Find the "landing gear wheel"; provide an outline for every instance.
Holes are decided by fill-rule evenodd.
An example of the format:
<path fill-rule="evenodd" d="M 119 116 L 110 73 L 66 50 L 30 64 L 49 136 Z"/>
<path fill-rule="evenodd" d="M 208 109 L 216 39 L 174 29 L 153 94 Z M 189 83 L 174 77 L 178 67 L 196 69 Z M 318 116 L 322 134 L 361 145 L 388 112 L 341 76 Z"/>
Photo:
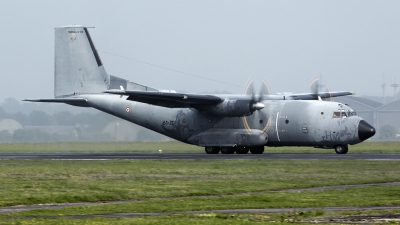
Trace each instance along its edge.
<path fill-rule="evenodd" d="M 338 145 L 333 148 L 335 148 L 335 152 L 338 154 L 346 154 L 348 151 L 348 146 L 346 145 Z"/>
<path fill-rule="evenodd" d="M 236 155 L 237 154 L 247 154 L 249 152 L 249 148 L 242 147 L 239 147 L 235 148 Z"/>
<path fill-rule="evenodd" d="M 205 147 L 205 152 L 208 154 L 218 154 L 220 152 L 220 148 L 218 147 Z"/>
<path fill-rule="evenodd" d="M 233 147 L 221 147 L 221 153 L 224 154 L 233 154 L 234 152 L 234 151 Z"/>
<path fill-rule="evenodd" d="M 263 154 L 264 150 L 264 146 L 257 146 L 259 147 L 254 147 L 250 148 L 250 152 L 253 154 Z"/>

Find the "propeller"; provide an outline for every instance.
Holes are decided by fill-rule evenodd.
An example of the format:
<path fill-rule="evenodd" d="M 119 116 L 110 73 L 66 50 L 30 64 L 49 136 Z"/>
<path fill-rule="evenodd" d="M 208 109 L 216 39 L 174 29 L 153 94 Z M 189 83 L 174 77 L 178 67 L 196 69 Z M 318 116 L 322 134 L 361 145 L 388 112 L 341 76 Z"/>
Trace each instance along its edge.
<path fill-rule="evenodd" d="M 253 79 L 250 79 L 247 84 L 244 91 L 245 94 L 251 97 L 250 108 L 253 113 L 248 116 L 243 116 L 243 122 L 244 126 L 250 135 L 252 129 L 258 129 L 265 133 L 270 125 L 270 119 L 265 113 L 262 109 L 266 106 L 262 103 L 266 95 L 270 95 L 271 91 L 267 81 L 263 79 L 260 90 L 257 92 L 254 87 L 254 83 Z"/>
<path fill-rule="evenodd" d="M 318 99 L 318 100 L 322 100 L 321 96 L 320 98 L 320 93 L 323 92 L 325 92 L 330 93 L 331 91 L 330 87 L 322 84 L 321 79 L 321 75 L 317 75 L 319 76 L 316 76 L 310 80 L 309 87 L 311 91 Z M 333 98 L 330 94 L 329 100 L 332 101 L 333 101 Z M 324 91 L 321 91 L 322 90 Z"/>

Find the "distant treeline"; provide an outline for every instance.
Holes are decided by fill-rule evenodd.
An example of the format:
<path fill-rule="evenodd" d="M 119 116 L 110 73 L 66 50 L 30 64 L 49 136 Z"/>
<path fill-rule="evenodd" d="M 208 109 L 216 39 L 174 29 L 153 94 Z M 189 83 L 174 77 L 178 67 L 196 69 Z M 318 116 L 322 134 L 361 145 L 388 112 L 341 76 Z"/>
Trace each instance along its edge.
<path fill-rule="evenodd" d="M 4 143 L 17 142 L 92 142 L 103 141 L 101 142 L 115 141 L 116 139 L 109 134 L 102 132 L 79 132 L 79 130 L 61 134 L 57 133 L 50 133 L 43 131 L 39 129 L 21 129 L 17 130 L 12 134 L 7 131 L 0 131 L 0 142 Z"/>
<path fill-rule="evenodd" d="M 7 98 L 4 103 L 0 105 L 0 120 L 7 119 L 13 119 L 22 125 L 24 129 L 15 130 L 13 134 L 4 130 L 0 132 L 0 142 L 76 142 L 82 141 L 86 142 L 101 141 L 158 141 L 165 140 L 165 137 L 154 132 L 130 123 L 105 113 L 88 108 L 82 108 L 70 106 L 63 104 L 48 104 L 27 103 L 18 101 L 12 98 Z M 24 107 L 29 106 L 29 104 L 33 105 L 29 110 Z M 110 127 L 104 131 L 107 125 Z"/>

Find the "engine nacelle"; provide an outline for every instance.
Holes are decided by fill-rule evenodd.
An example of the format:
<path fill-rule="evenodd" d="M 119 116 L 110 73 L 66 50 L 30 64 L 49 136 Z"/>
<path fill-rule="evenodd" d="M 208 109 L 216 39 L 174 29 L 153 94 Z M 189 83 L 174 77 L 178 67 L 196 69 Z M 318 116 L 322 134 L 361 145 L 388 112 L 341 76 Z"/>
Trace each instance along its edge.
<path fill-rule="evenodd" d="M 246 100 L 248 99 L 240 100 L 233 100 L 225 99 L 224 101 L 216 105 L 198 105 L 194 106 L 197 110 L 205 111 L 213 115 L 219 116 L 234 117 L 238 117 L 251 115 L 256 109 L 255 107 L 256 103 L 252 100 Z"/>

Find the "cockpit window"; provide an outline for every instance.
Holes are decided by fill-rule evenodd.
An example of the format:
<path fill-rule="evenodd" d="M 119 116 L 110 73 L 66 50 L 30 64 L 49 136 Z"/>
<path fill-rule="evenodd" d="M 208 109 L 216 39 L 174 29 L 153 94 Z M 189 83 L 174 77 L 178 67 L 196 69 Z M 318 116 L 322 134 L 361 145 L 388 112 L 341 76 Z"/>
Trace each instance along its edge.
<path fill-rule="evenodd" d="M 357 116 L 357 113 L 353 110 L 349 110 L 348 112 L 348 116 Z"/>

